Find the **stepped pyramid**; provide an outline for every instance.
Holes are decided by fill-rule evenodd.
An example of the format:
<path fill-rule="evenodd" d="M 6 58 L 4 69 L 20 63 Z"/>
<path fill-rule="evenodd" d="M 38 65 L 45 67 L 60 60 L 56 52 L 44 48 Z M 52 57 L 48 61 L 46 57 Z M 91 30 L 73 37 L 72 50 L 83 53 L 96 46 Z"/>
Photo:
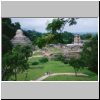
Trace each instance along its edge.
<path fill-rule="evenodd" d="M 13 45 L 32 45 L 32 43 L 30 39 L 24 35 L 22 30 L 20 29 L 19 28 L 16 32 L 16 34 L 11 41 Z"/>

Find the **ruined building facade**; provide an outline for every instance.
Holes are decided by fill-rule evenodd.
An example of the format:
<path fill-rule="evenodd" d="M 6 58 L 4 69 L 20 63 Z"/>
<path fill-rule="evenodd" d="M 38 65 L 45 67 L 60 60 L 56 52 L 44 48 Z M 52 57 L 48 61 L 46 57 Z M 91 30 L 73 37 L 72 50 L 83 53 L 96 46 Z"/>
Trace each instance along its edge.
<path fill-rule="evenodd" d="M 72 57 L 79 58 L 80 56 L 81 51 L 82 53 L 83 44 L 79 34 L 76 34 L 74 37 L 74 42 L 72 44 L 68 44 L 64 46 L 63 47 L 63 51 L 64 55 L 68 58 L 74 58 Z"/>

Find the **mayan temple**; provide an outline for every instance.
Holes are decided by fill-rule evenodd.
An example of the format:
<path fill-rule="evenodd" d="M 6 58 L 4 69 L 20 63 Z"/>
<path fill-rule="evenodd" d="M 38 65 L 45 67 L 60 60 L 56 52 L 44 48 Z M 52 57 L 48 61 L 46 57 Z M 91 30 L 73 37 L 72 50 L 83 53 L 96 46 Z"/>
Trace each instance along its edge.
<path fill-rule="evenodd" d="M 20 29 L 19 28 L 16 32 L 16 34 L 11 41 L 13 45 L 32 45 L 32 43 L 30 39 L 24 35 L 22 30 Z"/>

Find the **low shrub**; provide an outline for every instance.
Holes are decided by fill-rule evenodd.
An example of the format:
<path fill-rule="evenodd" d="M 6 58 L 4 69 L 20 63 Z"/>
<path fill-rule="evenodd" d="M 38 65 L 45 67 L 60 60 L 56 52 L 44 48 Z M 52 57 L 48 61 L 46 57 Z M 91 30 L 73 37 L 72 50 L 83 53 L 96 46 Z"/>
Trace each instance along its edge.
<path fill-rule="evenodd" d="M 64 64 L 68 64 L 69 63 L 69 59 L 67 58 L 65 57 L 67 56 L 62 55 L 64 54 L 59 53 L 58 54 L 52 55 L 51 60 L 60 61 L 64 63 Z"/>
<path fill-rule="evenodd" d="M 66 58 L 62 55 L 64 54 L 59 53 L 57 54 L 52 55 L 51 59 L 52 57 L 52 60 L 61 61 L 62 61 Z"/>
<path fill-rule="evenodd" d="M 65 64 L 69 64 L 69 60 L 68 59 L 64 59 L 62 62 Z"/>
<path fill-rule="evenodd" d="M 32 65 L 38 65 L 40 63 L 38 62 L 32 62 Z"/>
<path fill-rule="evenodd" d="M 46 57 L 42 57 L 39 61 L 42 63 L 44 63 L 48 62 L 48 58 Z"/>

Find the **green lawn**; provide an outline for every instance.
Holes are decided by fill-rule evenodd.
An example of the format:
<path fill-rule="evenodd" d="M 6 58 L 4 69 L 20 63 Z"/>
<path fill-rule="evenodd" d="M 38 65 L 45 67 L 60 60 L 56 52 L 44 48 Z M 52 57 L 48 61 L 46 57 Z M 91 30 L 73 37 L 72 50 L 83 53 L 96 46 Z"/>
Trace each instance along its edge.
<path fill-rule="evenodd" d="M 95 77 L 92 77 L 80 76 L 75 77 L 77 76 L 69 76 L 61 75 L 57 75 L 59 76 L 54 76 L 46 78 L 44 81 L 96 81 L 97 79 L 96 75 Z"/>
<path fill-rule="evenodd" d="M 21 81 L 26 81 L 35 80 L 40 77 L 44 75 L 45 73 L 49 71 L 49 72 L 54 73 L 61 73 L 65 72 L 63 73 L 70 72 L 74 72 L 73 66 L 72 68 L 70 65 L 62 63 L 61 61 L 49 61 L 46 63 L 41 63 L 40 64 L 39 60 L 41 57 L 36 57 L 32 56 L 34 57 L 29 58 L 29 64 L 30 66 L 28 70 L 23 73 L 20 73 L 16 76 L 18 76 L 18 79 L 16 80 Z M 90 76 L 86 77 L 80 77 L 70 76 L 66 76 L 62 75 L 64 76 L 59 76 L 49 77 L 46 79 L 44 80 L 47 81 L 45 80 L 50 81 L 97 81 L 98 79 L 97 80 L 97 75 L 94 73 L 85 68 L 83 69 L 82 69 L 78 72 L 84 73 Z M 36 62 L 34 61 L 39 62 L 39 64 L 37 65 L 32 65 L 32 62 Z M 9 81 L 14 80 L 14 76 L 11 76 L 9 79 Z M 26 76 L 26 72 L 28 72 L 27 77 Z"/>

